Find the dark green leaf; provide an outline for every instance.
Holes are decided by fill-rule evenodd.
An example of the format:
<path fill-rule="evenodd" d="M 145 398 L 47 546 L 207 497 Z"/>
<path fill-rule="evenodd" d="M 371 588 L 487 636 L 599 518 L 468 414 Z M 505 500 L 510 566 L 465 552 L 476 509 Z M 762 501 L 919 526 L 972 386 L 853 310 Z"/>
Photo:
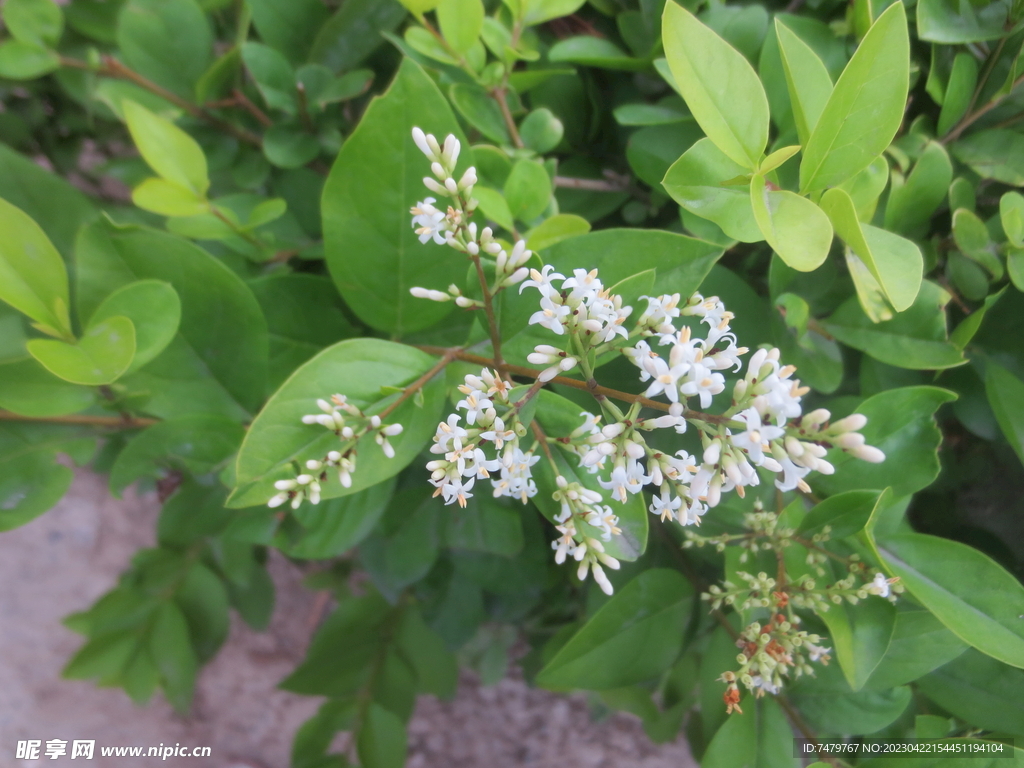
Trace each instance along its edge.
<path fill-rule="evenodd" d="M 357 65 L 383 42 L 382 32 L 394 30 L 406 16 L 406 10 L 395 0 L 347 0 L 325 24 L 319 25 L 320 30 L 309 53 L 309 60 L 325 65 L 335 72 L 345 71 Z"/>
<path fill-rule="evenodd" d="M 192 99 L 196 83 L 207 69 L 212 59 L 213 35 L 208 21 L 197 0 L 128 0 L 120 14 L 117 32 L 117 42 L 127 65 L 147 78 L 188 100 Z"/>

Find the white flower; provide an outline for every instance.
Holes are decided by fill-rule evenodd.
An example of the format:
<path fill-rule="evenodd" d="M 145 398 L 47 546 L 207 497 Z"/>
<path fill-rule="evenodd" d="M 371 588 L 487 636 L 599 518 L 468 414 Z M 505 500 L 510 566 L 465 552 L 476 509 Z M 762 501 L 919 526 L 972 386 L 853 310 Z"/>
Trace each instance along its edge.
<path fill-rule="evenodd" d="M 662 522 L 668 519 L 675 519 L 682 504 L 682 498 L 678 496 L 672 497 L 669 492 L 667 486 L 663 486 L 662 491 L 660 496 L 654 496 L 649 509 L 652 514 L 660 515 Z"/>
<path fill-rule="evenodd" d="M 470 390 L 464 399 L 460 401 L 456 404 L 456 409 L 467 411 L 467 424 L 474 425 L 480 417 L 484 415 L 488 409 L 492 409 L 492 402 L 481 393 Z"/>
<path fill-rule="evenodd" d="M 560 565 L 564 563 L 567 556 L 573 556 L 576 549 L 576 543 L 574 538 L 576 534 L 576 530 L 571 521 L 565 524 L 556 526 L 556 528 L 562 535 L 552 542 L 551 546 L 555 551 L 555 562 Z"/>
<path fill-rule="evenodd" d="M 770 679 L 765 679 L 759 675 L 752 678 L 752 687 L 771 694 L 779 694 L 780 686 L 773 684 Z"/>
<path fill-rule="evenodd" d="M 547 296 L 543 296 L 540 303 L 541 309 L 530 317 L 529 324 L 539 324 L 559 335 L 564 334 L 563 320 L 569 317 L 571 310 L 569 306 L 555 303 Z"/>
<path fill-rule="evenodd" d="M 436 198 L 428 197 L 423 201 L 418 203 L 410 211 L 413 216 L 412 222 L 421 243 L 425 243 L 432 238 L 436 244 L 442 245 L 446 243 L 445 233 L 449 230 L 445 213 L 432 205 Z"/>
<path fill-rule="evenodd" d="M 762 424 L 761 417 L 755 407 L 751 407 L 732 418 L 745 424 L 747 430 L 731 436 L 731 441 L 733 445 L 746 452 L 752 462 L 756 465 L 761 465 L 764 460 L 763 450 L 773 440 L 780 438 L 784 435 L 785 430 L 779 427 Z"/>
<path fill-rule="evenodd" d="M 462 441 L 468 434 L 464 428 L 457 426 L 461 416 L 453 413 L 449 415 L 447 422 L 441 422 L 438 426 L 434 439 L 436 444 L 429 449 L 434 453 L 446 453 L 450 450 L 449 445 L 453 445 L 456 450 L 462 448 Z"/>
<path fill-rule="evenodd" d="M 819 660 L 824 664 L 826 664 L 830 657 L 831 648 L 822 647 L 810 642 L 805 641 L 803 646 L 809 650 L 809 658 L 811 662 L 818 662 Z"/>
<path fill-rule="evenodd" d="M 891 591 L 890 584 L 896 580 L 887 580 L 883 573 L 878 572 L 871 583 L 865 589 L 871 594 L 886 598 L 890 597 Z"/>
<path fill-rule="evenodd" d="M 687 381 L 679 387 L 681 393 L 687 396 L 699 396 L 702 408 L 708 408 L 711 404 L 713 396 L 723 392 L 725 385 L 724 376 L 719 373 L 713 373 L 704 365 L 698 362 L 693 364 L 688 372 Z"/>
<path fill-rule="evenodd" d="M 650 482 L 651 477 L 643 475 L 643 469 L 639 462 L 633 461 L 628 466 L 620 464 L 614 467 L 609 481 L 598 478 L 598 483 L 604 488 L 612 490 L 612 496 L 624 504 L 627 499 L 626 493 L 639 493 L 646 484 Z"/>
<path fill-rule="evenodd" d="M 574 304 L 590 300 L 596 297 L 603 289 L 603 285 L 598 276 L 598 269 L 588 271 L 584 269 L 575 269 L 572 277 L 565 280 L 561 286 L 562 290 L 572 289 L 567 301 Z"/>
<path fill-rule="evenodd" d="M 530 279 L 520 284 L 519 292 L 522 293 L 525 288 L 530 287 L 534 287 L 538 289 L 543 297 L 551 297 L 559 295 L 559 291 L 551 284 L 552 280 L 564 280 L 564 276 L 559 273 L 553 273 L 554 267 L 551 265 L 543 265 L 541 272 L 533 268 L 530 272 Z"/>
<path fill-rule="evenodd" d="M 645 325 L 657 333 L 666 334 L 673 334 L 677 331 L 672 323 L 673 318 L 679 317 L 680 313 L 679 307 L 680 293 L 669 295 L 662 295 L 657 297 L 641 296 L 640 299 L 646 299 L 648 303 L 647 309 L 638 321 L 640 325 Z"/>
<path fill-rule="evenodd" d="M 447 475 L 442 480 L 438 481 L 431 480 L 430 482 L 437 488 L 433 496 L 442 495 L 446 505 L 449 505 L 457 502 L 461 507 L 465 508 L 467 504 L 467 499 L 472 497 L 473 494 L 469 492 L 472 488 L 475 482 L 475 478 L 469 478 L 467 482 L 463 482 L 461 478 L 456 476 Z"/>

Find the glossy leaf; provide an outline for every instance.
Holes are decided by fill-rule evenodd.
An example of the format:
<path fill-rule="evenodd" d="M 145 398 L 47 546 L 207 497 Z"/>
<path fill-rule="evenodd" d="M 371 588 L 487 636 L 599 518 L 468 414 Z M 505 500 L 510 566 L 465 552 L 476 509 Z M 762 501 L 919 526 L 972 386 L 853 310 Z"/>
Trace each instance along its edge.
<path fill-rule="evenodd" d="M 165 180 L 192 192 L 198 197 L 203 197 L 210 186 L 205 155 L 198 144 L 192 137 L 169 121 L 151 112 L 144 107 L 126 99 L 122 105 L 126 121 L 133 140 L 148 165 Z"/>
<path fill-rule="evenodd" d="M 901 533 L 887 536 L 874 542 L 878 554 L 888 570 L 899 578 L 910 594 L 936 616 L 961 639 L 984 653 L 1012 666 L 1024 667 L 1024 632 L 1019 617 L 1024 611 L 1024 586 L 985 554 L 962 543 L 920 533 Z"/>
<path fill-rule="evenodd" d="M 805 147 L 800 169 L 800 187 L 804 193 L 839 184 L 865 168 L 888 146 L 902 121 L 909 84 L 909 42 L 904 8 L 901 3 L 890 6 L 874 23 L 840 77 Z"/>
<path fill-rule="evenodd" d="M 30 417 L 51 417 L 67 415 L 84 410 L 95 403 L 97 394 L 94 390 L 62 380 L 49 372 L 35 358 L 27 357 L 0 365 L 0 407 L 19 415 Z"/>
<path fill-rule="evenodd" d="M 894 185 L 890 193 L 885 213 L 885 225 L 887 229 L 912 237 L 920 237 L 927 233 L 930 219 L 945 199 L 947 190 L 952 180 L 952 165 L 944 148 L 937 142 L 929 142 L 905 182 L 900 186 Z"/>
<path fill-rule="evenodd" d="M 693 598 L 693 591 L 677 572 L 666 569 L 652 569 L 642 572 L 611 597 L 583 627 L 578 630 L 538 674 L 537 681 L 542 686 L 560 690 L 576 688 L 599 690 L 620 687 L 655 678 L 675 661 L 680 649 L 682 636 Z"/>
<path fill-rule="evenodd" d="M 544 107 L 531 111 L 519 126 L 520 136 L 525 145 L 529 148 L 540 154 L 551 152 L 560 142 L 564 134 L 564 128 L 562 122 L 548 109 Z"/>
<path fill-rule="evenodd" d="M 496 101 L 490 97 L 484 89 L 473 85 L 458 83 L 452 85 L 449 92 L 452 103 L 470 125 L 492 141 L 508 144 L 510 139 L 500 108 Z"/>
<path fill-rule="evenodd" d="M 241 507 L 264 503 L 275 494 L 273 482 L 295 473 L 290 463 L 294 460 L 320 459 L 337 444 L 339 439 L 320 425 L 304 425 L 300 417 L 316 411 L 316 400 L 335 392 L 344 392 L 351 402 L 372 414 L 381 410 L 397 399 L 398 395 L 382 393 L 382 388 L 399 388 L 409 385 L 432 367 L 436 359 L 411 347 L 375 339 L 350 339 L 328 348 L 297 369 L 268 402 L 251 426 L 239 454 L 237 469 L 237 487 L 228 502 L 229 506 Z M 390 440 L 396 451 L 395 459 L 387 459 L 371 437 L 362 439 L 359 446 L 359 465 L 350 488 L 343 488 L 332 471 L 323 486 L 322 498 L 328 499 L 353 493 L 378 483 L 396 474 L 409 464 L 424 447 L 440 419 L 444 394 L 441 380 L 436 379 L 423 388 L 424 400 L 421 406 L 410 397 L 387 420 L 404 424 L 404 432 Z"/>
<path fill-rule="evenodd" d="M 833 606 L 821 616 L 827 627 L 836 656 L 851 690 L 858 691 L 864 687 L 886 653 L 893 634 L 896 617 L 895 608 L 886 599 L 870 596 L 855 605 L 845 603 Z"/>
<path fill-rule="evenodd" d="M 912 682 L 952 660 L 964 652 L 969 647 L 949 630 L 932 614 L 925 610 L 904 610 L 897 613 L 895 625 L 888 649 L 866 685 L 867 690 L 884 690 Z"/>
<path fill-rule="evenodd" d="M 195 86 L 212 61 L 213 35 L 208 21 L 199 3 L 195 0 L 128 0 L 119 15 L 117 31 L 117 43 L 127 65 L 138 73 L 188 100 L 192 99 Z"/>
<path fill-rule="evenodd" d="M 745 168 L 729 159 L 708 137 L 694 143 L 669 169 L 662 183 L 669 195 L 687 211 L 714 222 L 729 236 L 742 242 L 757 242 L 764 239 L 753 213 L 749 192 L 744 185 L 723 185 L 724 182 L 744 176 Z"/>
<path fill-rule="evenodd" d="M 110 294 L 95 311 L 88 322 L 89 327 L 117 315 L 125 316 L 131 320 L 135 330 L 135 354 L 128 372 L 136 370 L 152 360 L 167 347 L 177 333 L 181 315 L 181 303 L 176 293 L 169 283 L 156 280 L 141 280 L 123 287 Z"/>
<path fill-rule="evenodd" d="M 448 44 L 456 51 L 463 54 L 467 52 L 479 38 L 483 23 L 485 12 L 482 0 L 440 0 L 436 10 L 439 24 L 443 35 Z"/>
<path fill-rule="evenodd" d="M 805 538 L 821 532 L 825 526 L 829 526 L 832 539 L 838 539 L 853 535 L 861 531 L 867 523 L 879 498 L 879 492 L 870 490 L 857 490 L 838 494 L 823 500 L 814 506 L 803 519 L 798 528 L 798 532 Z"/>
<path fill-rule="evenodd" d="M 609 40 L 588 35 L 579 35 L 562 40 L 554 44 L 547 55 L 551 62 L 566 62 L 612 70 L 639 71 L 647 68 L 647 62 L 631 56 Z"/>
<path fill-rule="evenodd" d="M 1011 244 L 1018 248 L 1024 247 L 1024 197 L 1019 193 L 1011 191 L 1004 193 L 1000 199 L 1000 219 L 1003 230 Z"/>
<path fill-rule="evenodd" d="M 295 512 L 296 518 L 305 530 L 298 540 L 283 549 L 293 558 L 317 560 L 339 556 L 361 543 L 371 532 L 380 519 L 391 500 L 394 489 L 394 481 L 385 481 L 357 493 L 322 502 L 318 505 L 305 505 Z"/>
<path fill-rule="evenodd" d="M 748 170 L 756 169 L 767 142 L 769 115 L 767 98 L 756 73 L 744 57 L 688 11 L 672 1 L 665 6 L 662 28 L 666 57 L 677 86 L 696 120 L 712 142 L 732 161 Z"/>
<path fill-rule="evenodd" d="M 976 7 L 970 4 L 958 3 L 951 0 L 922 0 L 917 7 L 917 17 L 918 33 L 921 39 L 936 43 L 957 44 L 976 42 L 998 38 L 1006 34 L 1006 23 L 1010 4 L 1003 2 L 995 2 Z"/>
<path fill-rule="evenodd" d="M 430 194 L 422 185 L 422 178 L 429 173 L 429 163 L 412 141 L 411 130 L 415 125 L 442 138 L 452 132 L 464 142 L 460 162 L 472 165 L 471 155 L 455 119 L 436 86 L 418 65 L 406 58 L 386 95 L 372 102 L 354 133 L 344 143 L 324 189 L 323 202 L 326 261 L 339 291 L 359 318 L 373 327 L 399 335 L 429 327 L 452 311 L 452 303 L 427 302 L 410 296 L 409 288 L 416 286 L 442 288 L 461 281 L 465 273 L 464 263 L 451 257 L 451 249 L 429 242 L 421 245 L 411 225 L 408 208 Z"/>
<path fill-rule="evenodd" d="M 56 46 L 61 36 L 64 22 L 62 10 L 53 0 L 9 0 L 4 4 L 2 15 L 4 24 L 12 36 L 17 40 L 51 47 Z"/>
<path fill-rule="evenodd" d="M 912 369 L 939 369 L 964 364 L 962 353 L 948 338 L 944 308 L 950 297 L 943 289 L 929 281 L 923 281 L 912 306 L 891 320 L 875 323 L 866 316 L 856 299 L 847 300 L 825 323 L 825 328 L 840 341 L 865 353 L 884 363 Z"/>
<path fill-rule="evenodd" d="M 960 139 L 950 148 L 954 156 L 984 178 L 989 178 L 1015 186 L 1024 186 L 1024 135 L 1011 130 L 1001 129 L 991 129 L 976 132 Z"/>
<path fill-rule="evenodd" d="M 544 250 L 564 240 L 586 234 L 591 228 L 590 223 L 583 218 L 572 214 L 556 214 L 529 231 L 526 236 L 527 248 L 534 251 Z"/>
<path fill-rule="evenodd" d="M 12 80 L 33 80 L 56 70 L 60 65 L 60 57 L 56 52 L 35 43 L 16 40 L 6 40 L 0 44 L 0 77 Z"/>
<path fill-rule="evenodd" d="M 926 675 L 916 682 L 919 689 L 942 708 L 965 721 L 981 728 L 1020 736 L 1024 735 L 1024 671 L 1010 667 L 971 649 L 954 660 Z"/>
<path fill-rule="evenodd" d="M 246 42 L 241 49 L 242 58 L 268 107 L 284 111 L 288 114 L 295 114 L 297 106 L 297 93 L 295 75 L 285 56 L 270 46 L 254 42 Z"/>
<path fill-rule="evenodd" d="M 325 65 L 335 72 L 345 71 L 360 63 L 384 41 L 382 33 L 394 30 L 407 16 L 405 9 L 395 0 L 347 0 L 325 24 L 319 26 L 319 32 L 307 54 L 310 61 Z"/>
<path fill-rule="evenodd" d="M 282 53 L 293 63 L 299 63 L 304 60 L 317 33 L 328 19 L 328 12 L 320 0 L 248 0 L 247 4 L 251 11 L 254 24 L 262 40 Z"/>
<path fill-rule="evenodd" d="M 910 704 L 912 697 L 910 688 L 906 686 L 897 687 L 885 690 L 863 690 L 856 692 L 851 690 L 837 664 L 816 667 L 814 676 L 803 676 L 789 689 L 788 698 L 796 706 L 807 722 L 817 733 L 826 735 L 868 734 L 878 731 L 897 720 Z"/>
<path fill-rule="evenodd" d="M 950 74 L 937 125 L 937 135 L 942 136 L 946 135 L 967 112 L 977 87 L 978 75 L 978 62 L 970 53 L 962 52 L 957 54 Z"/>
<path fill-rule="evenodd" d="M 708 745 L 701 762 L 702 768 L 730 768 L 741 766 L 772 768 L 792 768 L 795 762 L 789 724 L 783 711 L 773 697 L 768 696 L 758 701 L 748 698 L 743 703 L 744 713 L 732 713 L 718 730 Z"/>
<path fill-rule="evenodd" d="M 551 194 L 551 180 L 545 168 L 539 163 L 532 160 L 523 159 L 516 162 L 505 183 L 504 193 L 513 217 L 517 220 L 530 223 L 543 213 L 548 204 Z"/>
<path fill-rule="evenodd" d="M 775 251 L 789 266 L 800 271 L 814 271 L 827 257 L 832 241 L 833 229 L 828 217 L 817 204 L 790 191 L 769 189 L 763 176 L 755 173 L 750 185 L 750 196 L 753 213 L 762 234 Z"/>

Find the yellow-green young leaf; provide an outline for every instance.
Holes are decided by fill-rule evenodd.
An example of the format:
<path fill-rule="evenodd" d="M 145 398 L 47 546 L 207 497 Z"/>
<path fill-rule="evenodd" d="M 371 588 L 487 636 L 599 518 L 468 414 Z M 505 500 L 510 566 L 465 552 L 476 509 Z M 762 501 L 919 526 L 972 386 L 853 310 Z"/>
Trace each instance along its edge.
<path fill-rule="evenodd" d="M 159 178 L 148 178 L 132 191 L 132 201 L 138 207 L 157 214 L 170 217 L 184 217 L 200 215 L 209 211 L 210 205 L 203 196 L 197 194 L 192 190 L 174 182 Z"/>
<path fill-rule="evenodd" d="M 515 226 L 512 213 L 503 194 L 486 186 L 476 185 L 473 194 L 479 204 L 479 208 L 486 218 L 508 231 L 511 232 Z"/>
<path fill-rule="evenodd" d="M 156 115 L 144 107 L 126 99 L 122 104 L 126 122 L 134 143 L 149 166 L 162 178 L 193 192 L 198 197 L 204 197 L 210 185 L 208 176 L 206 158 L 198 143 L 170 121 Z"/>
<path fill-rule="evenodd" d="M 106 319 L 89 328 L 76 344 L 70 344 L 62 341 L 38 339 L 29 341 L 26 346 L 30 354 L 53 374 L 72 383 L 94 386 L 112 383 L 128 370 L 135 353 L 135 330 L 132 321 L 123 316 L 115 316 Z"/>
<path fill-rule="evenodd" d="M 766 174 L 780 166 L 800 151 L 801 147 L 798 144 L 781 148 L 773 152 L 764 159 L 760 165 L 758 172 L 762 174 Z"/>
<path fill-rule="evenodd" d="M 440 0 L 398 0 L 402 5 L 413 14 L 420 15 L 437 7 Z"/>
<path fill-rule="evenodd" d="M 511 4 L 506 0 L 506 4 L 518 5 L 519 11 L 516 15 L 520 16 L 525 24 L 530 26 L 540 24 L 549 20 L 573 14 L 584 4 L 585 0 L 514 0 Z"/>
<path fill-rule="evenodd" d="M 64 21 L 61 9 L 53 0 L 6 0 L 2 11 L 3 21 L 8 30 L 16 40 L 27 43 L 33 43 L 43 46 L 56 46 L 63 30 Z"/>
<path fill-rule="evenodd" d="M 111 317 L 122 316 L 131 319 L 135 332 L 135 354 L 128 371 L 135 371 L 153 359 L 170 344 L 178 330 L 181 316 L 181 303 L 177 293 L 170 284 L 159 280 L 147 279 L 128 284 L 112 292 L 94 312 L 88 323 L 90 329 Z"/>
<path fill-rule="evenodd" d="M 1024 247 L 1024 196 L 1017 192 L 1012 191 L 1004 194 L 1000 200 L 1000 218 L 1003 230 L 1011 244 L 1018 248 Z"/>
<path fill-rule="evenodd" d="M 913 242 L 885 230 L 860 223 L 852 198 L 844 189 L 835 188 L 827 191 L 821 198 L 820 205 L 829 217 L 838 235 L 863 262 L 884 292 L 895 311 L 901 312 L 911 306 L 919 290 L 923 274 L 923 258 L 918 247 Z"/>
<path fill-rule="evenodd" d="M 923 237 L 927 232 L 931 217 L 945 198 L 952 179 L 952 166 L 946 150 L 939 142 L 930 141 L 902 186 L 895 186 L 891 189 L 885 212 L 885 228 L 912 237 Z"/>
<path fill-rule="evenodd" d="M 905 12 L 902 2 L 888 8 L 874 23 L 840 77 L 805 147 L 800 170 L 800 191 L 808 192 L 839 184 L 865 168 L 888 147 L 902 120 L 909 86 L 909 42 Z"/>
<path fill-rule="evenodd" d="M 40 227 L 23 211 L 0 198 L 0 262 L 0 300 L 4 301 L 48 329 L 51 334 L 73 338 L 68 312 L 69 300 L 68 276 L 62 258 Z"/>
<path fill-rule="evenodd" d="M 1024 292 L 1024 250 L 1015 248 L 1011 248 L 1007 254 L 1007 272 L 1013 285 L 1019 290 Z"/>
<path fill-rule="evenodd" d="M 437 15 L 442 34 L 451 47 L 460 53 L 465 54 L 479 38 L 485 14 L 482 0 L 440 0 L 437 6 Z"/>
<path fill-rule="evenodd" d="M 827 215 L 813 202 L 792 192 L 781 190 L 769 190 L 762 175 L 756 173 L 751 180 L 750 197 L 755 219 L 766 240 L 787 265 L 799 271 L 812 271 L 822 264 L 827 256 L 832 242 L 833 230 Z"/>
<path fill-rule="evenodd" d="M 812 48 L 796 35 L 777 18 L 775 24 L 780 54 L 798 136 L 801 144 L 806 145 L 833 90 L 832 81 L 825 66 Z"/>
<path fill-rule="evenodd" d="M 760 80 L 746 58 L 688 11 L 673 2 L 667 2 L 663 17 L 663 41 L 667 60 L 677 87 L 700 126 L 715 145 L 734 162 L 749 170 L 756 170 L 767 143 L 769 120 L 768 102 Z"/>
<path fill-rule="evenodd" d="M 853 200 L 860 221 L 870 221 L 874 216 L 878 201 L 888 182 L 889 176 L 889 166 L 885 156 L 880 156 L 867 167 L 853 177 L 842 183 L 839 187 L 847 192 Z"/>

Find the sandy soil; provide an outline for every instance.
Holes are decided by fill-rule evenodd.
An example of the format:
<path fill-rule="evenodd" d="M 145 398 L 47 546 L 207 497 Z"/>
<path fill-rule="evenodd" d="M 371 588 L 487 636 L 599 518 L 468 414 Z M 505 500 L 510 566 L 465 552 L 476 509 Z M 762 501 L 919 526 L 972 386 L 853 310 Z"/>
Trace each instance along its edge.
<path fill-rule="evenodd" d="M 94 739 L 103 746 L 177 744 L 211 746 L 212 758 L 170 758 L 163 764 L 218 768 L 287 768 L 292 733 L 318 706 L 320 700 L 288 694 L 274 687 L 302 657 L 310 635 L 315 596 L 300 587 L 298 574 L 284 559 L 273 560 L 271 569 L 278 591 L 278 606 L 269 630 L 258 634 L 235 620 L 229 641 L 200 677 L 193 715 L 184 720 L 159 698 L 145 708 L 135 707 L 123 692 L 59 678 L 62 666 L 80 644 L 80 637 L 61 626 L 61 617 L 85 607 L 110 588 L 136 548 L 152 545 L 157 506 L 154 498 L 129 495 L 120 501 L 109 498 L 103 478 L 80 472 L 70 493 L 55 509 L 25 527 L 0 535 L 0 738 L 0 768 L 32 765 L 14 758 L 18 739 Z M 684 741 L 655 747 L 648 742 L 637 719 L 621 714 L 597 724 L 590 720 L 585 701 L 531 689 L 513 678 L 485 688 L 466 675 L 453 702 L 422 698 L 410 726 L 409 768 L 502 768 L 509 766 L 596 768 L 688 768 L 694 764 Z M 97 756 L 88 765 L 104 768 L 157 764 L 156 758 L 133 760 Z M 36 765 L 72 764 L 69 758 L 39 760 Z"/>

